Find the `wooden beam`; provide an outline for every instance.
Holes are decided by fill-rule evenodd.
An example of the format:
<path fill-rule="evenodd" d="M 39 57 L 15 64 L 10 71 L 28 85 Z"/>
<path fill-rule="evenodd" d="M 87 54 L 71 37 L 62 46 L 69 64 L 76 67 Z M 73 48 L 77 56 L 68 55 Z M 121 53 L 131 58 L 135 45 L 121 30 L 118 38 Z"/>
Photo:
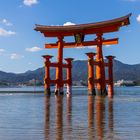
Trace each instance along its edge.
<path fill-rule="evenodd" d="M 50 80 L 50 84 L 54 83 L 53 84 L 59 83 L 58 82 L 57 78 L 56 80 Z"/>
<path fill-rule="evenodd" d="M 103 45 L 111 45 L 118 44 L 118 38 L 113 38 L 115 39 L 111 39 L 103 40 Z"/>
<path fill-rule="evenodd" d="M 72 48 L 81 47 L 85 47 L 97 45 L 97 41 L 95 40 L 93 41 L 86 41 L 79 44 L 78 44 L 74 42 L 64 42 L 64 48 Z M 103 45 L 109 45 L 118 44 L 118 38 L 112 38 L 114 39 L 109 39 L 103 40 Z M 57 43 L 52 43 L 54 44 L 45 44 L 45 48 L 49 49 L 58 48 L 58 47 Z"/>
<path fill-rule="evenodd" d="M 108 63 L 104 63 L 105 67 L 108 67 L 109 66 Z"/>
<path fill-rule="evenodd" d="M 51 67 L 57 67 L 62 66 L 60 65 L 57 63 L 59 62 L 53 62 L 48 65 Z M 68 64 L 63 63 L 62 65 L 63 69 L 64 68 L 68 68 L 69 67 Z"/>

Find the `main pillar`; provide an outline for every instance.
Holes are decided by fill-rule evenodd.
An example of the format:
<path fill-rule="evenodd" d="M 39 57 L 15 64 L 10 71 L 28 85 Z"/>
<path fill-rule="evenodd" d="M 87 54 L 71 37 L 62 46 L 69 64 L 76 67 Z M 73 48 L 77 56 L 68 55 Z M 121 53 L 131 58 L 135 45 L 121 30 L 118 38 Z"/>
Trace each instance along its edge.
<path fill-rule="evenodd" d="M 97 54 L 95 53 L 86 53 L 86 54 L 88 57 L 88 95 L 96 95 L 94 81 L 95 80 L 94 77 L 94 56 Z"/>
<path fill-rule="evenodd" d="M 109 55 L 111 56 L 106 56 L 106 57 L 108 60 L 108 95 L 109 97 L 113 97 L 114 93 L 113 79 L 113 59 L 116 57 Z"/>
<path fill-rule="evenodd" d="M 51 95 L 50 84 L 50 60 L 53 56 L 48 55 L 44 55 L 43 57 L 45 60 L 45 74 L 44 83 L 45 93 L 48 97 L 49 96 Z"/>
<path fill-rule="evenodd" d="M 103 96 L 107 95 L 106 87 L 105 76 L 105 68 L 103 56 L 102 49 L 102 41 L 103 43 L 102 35 L 100 32 L 99 34 L 95 34 L 97 35 L 97 40 L 96 38 L 97 44 L 97 50 L 96 61 L 98 64 L 96 67 L 96 72 L 97 86 L 97 95 L 101 95 Z"/>
<path fill-rule="evenodd" d="M 55 95 L 63 95 L 63 65 L 62 67 L 63 63 L 63 38 L 64 37 L 60 36 L 58 38 L 58 55 L 57 59 L 58 63 L 58 67 L 56 69 L 56 77 L 57 83 L 56 84 Z"/>
<path fill-rule="evenodd" d="M 68 66 L 67 71 L 67 95 L 68 97 L 71 96 L 72 92 L 72 64 L 73 58 L 68 58 L 64 59 L 66 60 Z"/>

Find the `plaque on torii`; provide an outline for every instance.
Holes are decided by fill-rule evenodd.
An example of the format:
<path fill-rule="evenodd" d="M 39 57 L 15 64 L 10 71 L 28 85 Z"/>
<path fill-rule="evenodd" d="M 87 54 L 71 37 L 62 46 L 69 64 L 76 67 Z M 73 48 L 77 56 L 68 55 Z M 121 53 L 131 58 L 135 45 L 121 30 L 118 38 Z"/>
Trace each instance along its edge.
<path fill-rule="evenodd" d="M 84 47 L 96 45 L 96 54 L 91 52 L 92 53 L 87 53 L 88 59 L 88 90 L 90 95 L 99 95 L 103 96 L 108 94 L 110 96 L 114 95 L 113 94 L 113 73 L 112 68 L 113 66 L 112 61 L 114 57 L 112 56 L 107 56 L 108 62 L 109 63 L 105 63 L 104 60 L 102 49 L 102 45 L 107 45 L 118 44 L 118 38 L 105 39 L 104 40 L 103 35 L 107 33 L 119 31 L 120 27 L 125 26 L 130 24 L 129 19 L 131 15 L 131 14 L 126 15 L 126 16 L 118 18 L 111 20 L 93 23 L 76 25 L 62 26 L 50 26 L 36 25 L 36 26 L 35 30 L 41 32 L 46 37 L 57 37 L 58 41 L 55 43 L 45 44 L 45 48 L 50 49 L 55 48 L 59 49 L 58 50 L 57 62 L 55 63 L 50 62 L 50 60 L 52 56 L 47 55 L 42 57 L 46 58 L 45 59 L 45 81 L 44 79 L 45 89 L 47 95 L 50 95 L 50 84 L 54 83 L 55 85 L 56 83 L 55 94 L 59 95 L 63 94 L 63 87 L 65 83 L 67 86 L 67 90 L 68 96 L 71 95 L 72 77 L 72 70 L 71 72 L 72 64 L 72 58 L 67 58 L 65 59 L 67 63 L 63 63 L 63 49 L 66 48 L 71 48 Z M 51 81 L 50 76 L 50 67 L 56 67 L 56 79 Z M 84 39 L 86 35 L 93 35 L 91 34 L 96 34 L 96 38 L 90 41 L 85 41 Z M 63 38 L 68 36 L 73 36 L 75 41 L 71 42 L 65 42 Z M 67 79 L 63 81 L 63 68 L 67 68 Z M 105 71 L 105 67 L 108 67 L 108 77 L 106 80 Z M 94 77 L 94 65 L 96 69 L 96 77 Z M 106 88 L 106 84 L 108 84 L 108 93 L 106 89 Z M 96 59 L 94 61 L 94 59 L 95 54 L 96 55 Z M 96 91 L 95 89 L 96 86 Z"/>

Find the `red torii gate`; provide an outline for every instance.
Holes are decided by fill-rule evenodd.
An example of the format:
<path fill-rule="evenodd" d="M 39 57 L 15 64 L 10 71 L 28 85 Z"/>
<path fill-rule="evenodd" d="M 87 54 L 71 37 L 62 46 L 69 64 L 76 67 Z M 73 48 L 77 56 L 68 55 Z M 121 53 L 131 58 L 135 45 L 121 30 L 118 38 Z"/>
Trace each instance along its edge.
<path fill-rule="evenodd" d="M 39 31 L 44 34 L 45 37 L 56 37 L 58 38 L 58 42 L 50 44 L 45 44 L 45 48 L 50 49 L 54 48 L 58 48 L 58 52 L 57 61 L 56 63 L 51 63 L 50 60 L 53 57 L 48 55 L 43 56 L 45 59 L 45 91 L 49 96 L 51 92 L 50 90 L 50 86 L 51 82 L 56 84 L 55 94 L 63 94 L 63 85 L 67 83 L 67 90 L 68 96 L 71 92 L 72 80 L 71 67 L 72 69 L 72 58 L 69 58 L 65 59 L 67 63 L 68 64 L 63 64 L 63 48 L 71 48 L 85 46 L 83 47 L 96 45 L 97 47 L 96 57 L 96 61 L 92 60 L 96 53 L 87 53 L 88 59 L 88 86 L 89 94 L 95 95 L 95 88 L 94 84 L 96 84 L 97 90 L 97 95 L 107 95 L 106 86 L 107 83 L 108 85 L 108 92 L 109 96 L 113 96 L 113 79 L 112 62 L 113 56 L 107 56 L 108 62 L 109 63 L 105 63 L 104 60 L 102 50 L 102 45 L 107 45 L 118 44 L 118 38 L 108 39 L 104 39 L 103 36 L 104 33 L 107 33 L 119 31 L 120 27 L 125 26 L 129 24 L 129 18 L 131 14 L 126 15 L 126 16 L 111 20 L 101 22 L 86 24 L 75 25 L 65 26 L 50 26 L 36 25 L 35 31 Z M 51 80 L 50 77 L 50 67 L 56 67 L 56 80 Z M 85 35 L 89 35 L 91 34 L 96 34 L 97 38 L 91 41 L 84 41 L 84 39 Z M 65 36 L 72 36 L 76 37 L 74 42 L 66 42 L 63 40 Z M 67 79 L 63 81 L 63 68 L 67 68 Z M 109 75 L 107 80 L 106 81 L 105 74 L 105 66 L 109 67 L 108 68 Z M 96 78 L 94 78 L 94 68 L 93 68 L 95 64 L 96 68 Z"/>

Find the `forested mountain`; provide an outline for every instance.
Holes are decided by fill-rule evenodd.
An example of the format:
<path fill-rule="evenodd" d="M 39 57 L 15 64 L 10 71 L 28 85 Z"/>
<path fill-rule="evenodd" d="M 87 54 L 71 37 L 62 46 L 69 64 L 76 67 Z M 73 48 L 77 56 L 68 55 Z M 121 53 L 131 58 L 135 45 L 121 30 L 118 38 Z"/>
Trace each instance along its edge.
<path fill-rule="evenodd" d="M 12 73 L 8 73 L 1 71 L 0 72 L 0 82 L 15 83 L 21 83 L 26 82 L 30 80 L 35 79 L 43 82 L 44 72 L 44 68 L 42 67 L 43 68 L 39 68 L 33 71 L 28 71 L 24 73 L 18 74 Z M 127 80 L 140 81 L 140 64 L 132 65 L 125 64 L 117 60 L 114 60 L 114 79 L 115 81 L 118 80 L 122 79 Z M 83 61 L 78 60 L 73 62 L 73 70 L 72 68 L 73 76 L 73 81 L 81 81 L 79 80 L 87 81 L 87 61 L 81 60 Z M 53 67 L 51 70 L 51 78 L 54 79 L 55 77 L 55 70 Z M 64 79 L 66 75 L 66 74 L 65 70 L 64 73 Z"/>

